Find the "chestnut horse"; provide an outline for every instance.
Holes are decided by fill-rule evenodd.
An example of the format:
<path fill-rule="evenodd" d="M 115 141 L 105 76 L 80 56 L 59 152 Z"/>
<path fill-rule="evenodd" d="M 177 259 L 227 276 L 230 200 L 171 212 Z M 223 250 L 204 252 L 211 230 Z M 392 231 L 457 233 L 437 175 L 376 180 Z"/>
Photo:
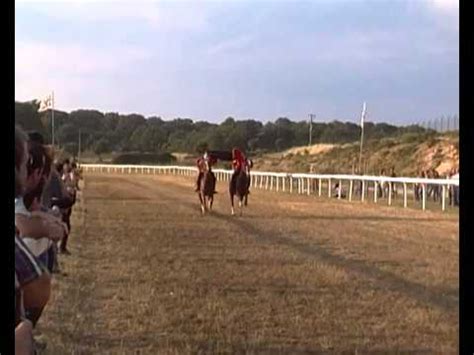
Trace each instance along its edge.
<path fill-rule="evenodd" d="M 248 169 L 245 168 L 240 170 L 237 174 L 233 180 L 232 178 L 229 184 L 229 189 L 231 204 L 231 214 L 235 216 L 234 203 L 234 196 L 236 195 L 239 202 L 240 216 L 242 216 L 243 210 L 243 205 L 247 206 L 249 189 L 250 185 L 250 177 Z"/>
<path fill-rule="evenodd" d="M 202 215 L 208 211 L 212 211 L 213 200 L 214 190 L 215 192 L 216 179 L 214 174 L 211 169 L 210 164 L 206 163 L 207 168 L 202 177 L 200 182 L 199 193 L 199 197 L 201 208 Z"/>

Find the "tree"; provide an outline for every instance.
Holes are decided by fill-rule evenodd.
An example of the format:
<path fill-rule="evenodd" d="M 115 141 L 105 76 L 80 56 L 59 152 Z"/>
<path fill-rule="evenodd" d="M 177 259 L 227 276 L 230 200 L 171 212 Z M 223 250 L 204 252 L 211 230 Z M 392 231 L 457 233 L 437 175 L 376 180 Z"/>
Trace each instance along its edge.
<path fill-rule="evenodd" d="M 68 153 L 74 157 L 76 157 L 78 154 L 78 143 L 73 142 L 69 142 L 64 145 L 64 150 Z"/>
<path fill-rule="evenodd" d="M 109 144 L 108 146 L 108 142 L 105 138 L 101 138 L 95 144 L 93 149 L 95 154 L 98 155 L 100 161 L 102 161 L 101 155 L 105 153 L 110 151 Z"/>
<path fill-rule="evenodd" d="M 15 123 L 19 125 L 26 131 L 36 131 L 44 134 L 44 128 L 42 123 L 40 119 L 40 115 L 37 111 L 38 105 L 33 102 L 29 102 L 19 103 L 18 101 L 15 105 Z"/>

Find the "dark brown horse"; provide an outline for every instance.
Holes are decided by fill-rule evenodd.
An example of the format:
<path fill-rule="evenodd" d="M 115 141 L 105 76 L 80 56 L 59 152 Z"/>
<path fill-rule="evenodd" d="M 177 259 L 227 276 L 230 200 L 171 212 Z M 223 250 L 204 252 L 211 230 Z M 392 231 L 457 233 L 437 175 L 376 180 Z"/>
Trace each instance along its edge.
<path fill-rule="evenodd" d="M 250 183 L 250 177 L 246 170 L 247 169 L 241 169 L 233 179 L 232 178 L 229 185 L 229 189 L 231 204 L 231 214 L 235 216 L 234 203 L 234 196 L 236 195 L 238 199 L 239 203 L 240 212 L 240 216 L 242 216 L 243 209 L 243 205 L 247 206 L 248 195 Z"/>
<path fill-rule="evenodd" d="M 216 179 L 214 174 L 208 164 L 208 169 L 204 172 L 200 182 L 199 195 L 198 193 L 201 207 L 202 214 L 204 214 L 208 211 L 212 211 L 213 200 L 213 196 L 215 191 Z"/>

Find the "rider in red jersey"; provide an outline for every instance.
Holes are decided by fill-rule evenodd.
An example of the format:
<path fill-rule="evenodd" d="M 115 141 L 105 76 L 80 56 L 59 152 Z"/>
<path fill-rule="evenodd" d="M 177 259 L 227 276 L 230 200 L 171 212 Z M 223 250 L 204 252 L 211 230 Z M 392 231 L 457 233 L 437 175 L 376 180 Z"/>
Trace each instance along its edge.
<path fill-rule="evenodd" d="M 232 165 L 234 172 L 231 178 L 231 182 L 232 186 L 235 186 L 236 180 L 236 179 L 238 175 L 243 168 L 248 175 L 250 179 L 249 171 L 250 173 L 250 169 L 253 165 L 252 161 L 246 158 L 244 154 L 239 150 L 239 149 L 235 148 L 232 151 L 232 159 L 233 157 Z"/>

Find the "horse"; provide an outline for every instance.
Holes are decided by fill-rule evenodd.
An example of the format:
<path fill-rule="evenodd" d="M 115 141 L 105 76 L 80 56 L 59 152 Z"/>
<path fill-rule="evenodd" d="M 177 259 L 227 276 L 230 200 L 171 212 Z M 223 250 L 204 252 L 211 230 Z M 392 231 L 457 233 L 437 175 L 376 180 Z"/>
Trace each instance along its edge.
<path fill-rule="evenodd" d="M 241 169 L 235 178 L 230 181 L 229 185 L 229 189 L 231 204 L 231 214 L 235 216 L 234 203 L 234 196 L 236 195 L 239 200 L 240 216 L 242 216 L 243 210 L 243 205 L 247 206 L 248 199 L 248 195 L 250 184 L 250 178 L 245 169 Z"/>
<path fill-rule="evenodd" d="M 201 211 L 203 215 L 208 211 L 212 211 L 213 199 L 214 191 L 215 193 L 216 178 L 209 165 L 206 162 L 207 168 L 205 172 L 204 172 L 200 182 L 199 193 L 198 195 L 199 197 L 201 207 Z"/>

